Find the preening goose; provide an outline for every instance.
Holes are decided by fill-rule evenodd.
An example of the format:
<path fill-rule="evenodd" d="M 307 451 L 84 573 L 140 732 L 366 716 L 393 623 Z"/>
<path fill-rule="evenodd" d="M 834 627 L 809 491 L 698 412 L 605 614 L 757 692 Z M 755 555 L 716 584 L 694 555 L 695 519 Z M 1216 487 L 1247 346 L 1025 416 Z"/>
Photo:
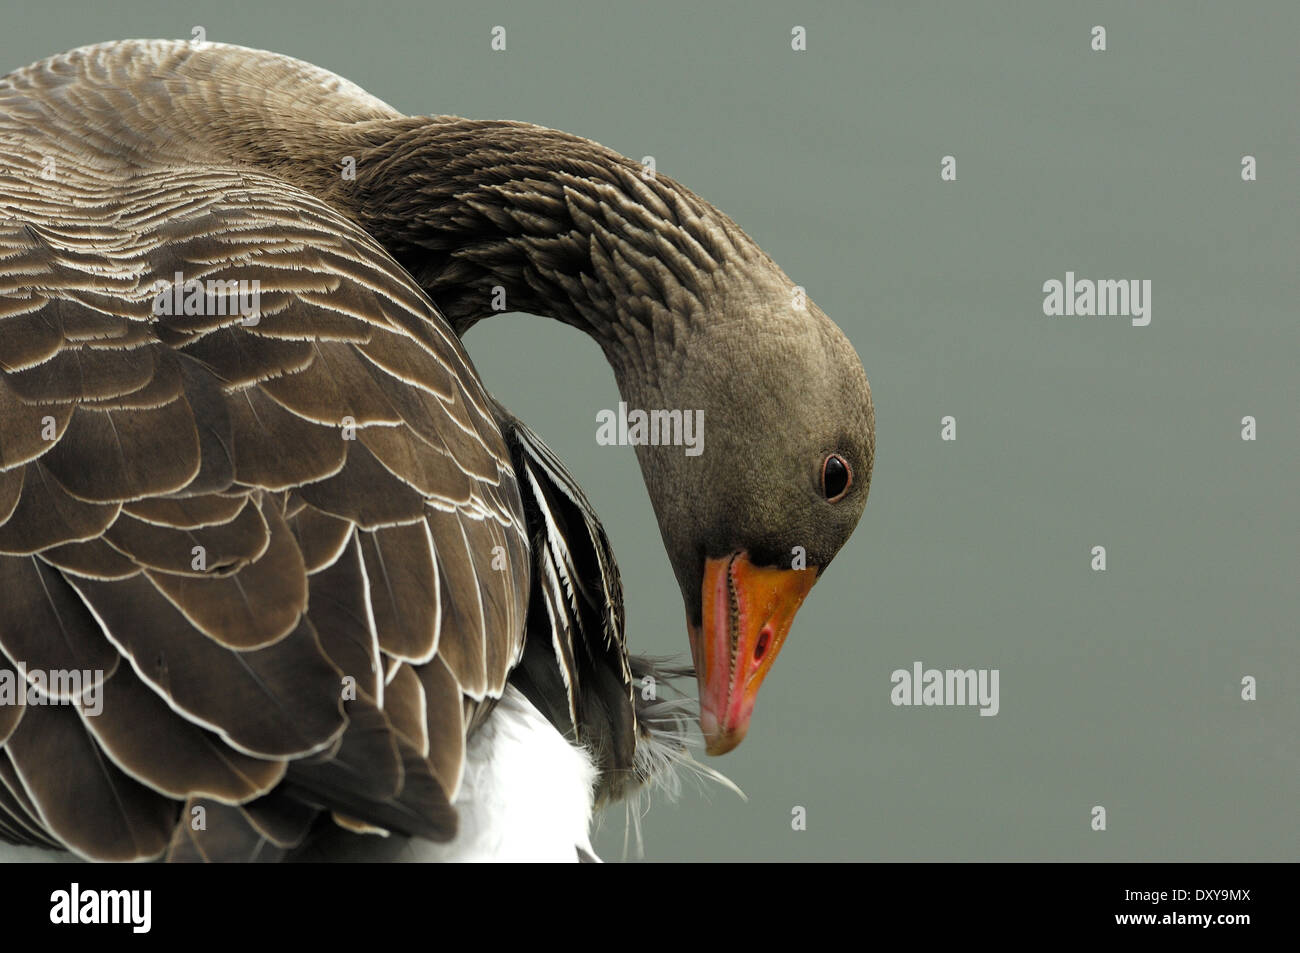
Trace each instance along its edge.
<path fill-rule="evenodd" d="M 590 141 L 526 123 L 404 116 L 340 77 L 281 55 L 216 44 L 132 40 L 76 49 L 0 78 L 0 785 L 0 839 L 100 859 L 259 859 L 360 853 L 377 844 L 390 856 L 573 859 L 586 854 L 592 806 L 628 795 L 674 755 L 679 709 L 635 692 L 647 667 L 626 653 L 619 574 L 603 530 L 574 480 L 534 433 L 490 398 L 458 338 L 505 296 L 509 309 L 554 317 L 591 335 L 604 350 L 628 408 L 704 414 L 703 453 L 641 442 L 635 449 L 683 597 L 708 752 L 723 753 L 744 739 L 757 693 L 806 594 L 856 526 L 866 500 L 874 454 L 874 416 L 866 374 L 846 337 L 729 218 L 680 185 Z"/>

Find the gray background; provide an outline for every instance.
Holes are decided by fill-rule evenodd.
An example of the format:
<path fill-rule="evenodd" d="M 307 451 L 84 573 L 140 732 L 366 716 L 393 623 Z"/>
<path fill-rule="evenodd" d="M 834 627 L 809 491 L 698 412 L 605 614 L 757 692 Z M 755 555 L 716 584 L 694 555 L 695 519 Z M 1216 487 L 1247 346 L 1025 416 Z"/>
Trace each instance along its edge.
<path fill-rule="evenodd" d="M 810 597 L 760 698 L 748 741 L 715 764 L 750 795 L 747 803 L 716 787 L 655 805 L 644 821 L 647 859 L 1300 860 L 1300 669 L 1296 592 L 1300 511 L 1297 501 L 1297 96 L 1300 5 L 1282 3 L 1147 3 L 633 4 L 266 2 L 7 5 L 0 34 L 0 73 L 86 42 L 141 36 L 187 37 L 201 23 L 209 39 L 277 50 L 335 70 L 404 111 L 532 121 L 587 136 L 636 158 L 644 156 L 734 217 L 851 336 L 869 372 L 878 411 L 878 455 L 871 500 L 858 531 Z M 580 479 L 607 525 L 624 573 L 632 644 L 643 653 L 686 652 L 681 603 L 631 449 L 595 445 L 595 413 L 619 399 L 597 347 L 572 329 L 514 314 L 479 325 L 467 342 L 488 386 L 544 436 Z M 919 660 L 930 666 L 1001 669 L 1001 714 L 890 705 L 890 672 Z M 1154 320 L 1141 329 L 1120 318 L 1045 318 L 1041 283 L 1069 270 L 1084 278 L 1151 278 Z M 610 859 L 622 853 L 623 813 L 607 816 L 597 846 Z M 507 26 L 509 51 L 490 53 L 489 28 Z M 1259 182 L 1240 181 L 1241 155 L 1258 157 Z M 1107 546 L 1109 571 L 1089 571 L 1090 547 Z M 1109 51 L 1089 51 L 1092 25 L 1107 26 Z M 939 182 L 942 155 L 957 156 L 958 181 Z M 958 441 L 939 441 L 940 417 L 957 416 Z M 792 25 L 808 28 L 809 51 L 790 52 Z M 1259 701 L 1240 701 L 1240 678 L 1258 678 Z M 1244 414 L 1259 419 L 1258 442 L 1239 439 Z M 1108 831 L 1090 831 L 1091 806 L 1107 807 Z M 807 808 L 807 831 L 790 830 L 793 806 Z"/>

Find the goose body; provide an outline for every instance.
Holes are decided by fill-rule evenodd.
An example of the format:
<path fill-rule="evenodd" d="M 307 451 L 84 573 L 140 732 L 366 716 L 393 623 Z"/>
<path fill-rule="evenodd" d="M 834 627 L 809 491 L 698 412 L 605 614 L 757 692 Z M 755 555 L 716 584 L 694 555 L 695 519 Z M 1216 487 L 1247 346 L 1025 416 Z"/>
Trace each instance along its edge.
<path fill-rule="evenodd" d="M 683 463 L 643 446 L 637 451 L 685 599 L 711 752 L 740 743 L 757 690 L 804 594 L 858 521 L 875 452 L 869 390 L 853 349 L 819 310 L 786 315 L 792 284 L 729 219 L 669 179 L 643 181 L 638 165 L 583 139 L 525 124 L 405 116 L 343 79 L 285 56 L 218 44 L 128 40 L 70 51 L 0 78 L 0 652 L 0 840 L 99 860 L 436 859 L 578 859 L 591 856 L 591 812 L 630 794 L 685 756 L 682 706 L 634 691 L 653 666 L 626 651 L 619 574 L 601 524 L 570 474 L 529 428 L 492 399 L 459 340 L 504 288 L 511 308 L 557 317 L 599 340 L 633 406 L 702 407 L 716 423 L 705 459 Z M 810 404 L 807 460 L 771 443 L 797 392 Z M 778 565 L 794 538 L 813 569 L 800 575 Z M 91 672 L 77 686 L 42 673 Z"/>
<path fill-rule="evenodd" d="M 458 815 L 457 836 L 443 842 L 391 833 L 385 836 L 359 836 L 339 826 L 322 829 L 313 838 L 280 858 L 277 849 L 268 852 L 276 857 L 249 856 L 241 859 L 283 859 L 290 862 L 397 862 L 401 863 L 510 862 L 569 862 L 597 860 L 590 838 L 597 776 L 595 765 L 585 749 L 568 741 L 515 687 L 508 685 L 492 714 L 470 738 L 466 751 L 464 777 L 454 802 Z M 0 843 L 0 862 L 43 863 L 68 861 L 76 856 L 46 848 Z"/>

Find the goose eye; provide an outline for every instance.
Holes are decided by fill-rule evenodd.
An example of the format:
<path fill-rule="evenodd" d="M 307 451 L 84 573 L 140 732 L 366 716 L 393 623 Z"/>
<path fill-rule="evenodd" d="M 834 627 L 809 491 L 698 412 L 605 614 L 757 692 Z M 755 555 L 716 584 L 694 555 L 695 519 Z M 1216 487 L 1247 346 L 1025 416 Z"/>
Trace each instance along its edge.
<path fill-rule="evenodd" d="M 821 478 L 823 494 L 829 502 L 836 502 L 844 496 L 852 482 L 852 472 L 847 462 L 839 454 L 831 454 L 824 459 Z"/>

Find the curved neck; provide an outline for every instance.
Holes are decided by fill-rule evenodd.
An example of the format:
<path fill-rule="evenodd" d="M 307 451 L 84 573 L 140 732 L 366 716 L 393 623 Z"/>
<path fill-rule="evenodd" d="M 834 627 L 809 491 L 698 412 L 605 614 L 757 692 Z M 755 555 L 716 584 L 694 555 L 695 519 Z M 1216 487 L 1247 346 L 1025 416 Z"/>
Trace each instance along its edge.
<path fill-rule="evenodd" d="M 349 213 L 410 271 L 460 333 L 493 312 L 520 311 L 548 316 L 582 329 L 598 341 L 619 375 L 646 371 L 645 362 L 705 319 L 727 273 L 768 259 L 727 217 L 670 179 L 644 174 L 640 165 L 586 139 L 523 123 L 404 116 L 345 128 L 356 158 L 355 181 L 339 176 L 327 197 Z"/>

